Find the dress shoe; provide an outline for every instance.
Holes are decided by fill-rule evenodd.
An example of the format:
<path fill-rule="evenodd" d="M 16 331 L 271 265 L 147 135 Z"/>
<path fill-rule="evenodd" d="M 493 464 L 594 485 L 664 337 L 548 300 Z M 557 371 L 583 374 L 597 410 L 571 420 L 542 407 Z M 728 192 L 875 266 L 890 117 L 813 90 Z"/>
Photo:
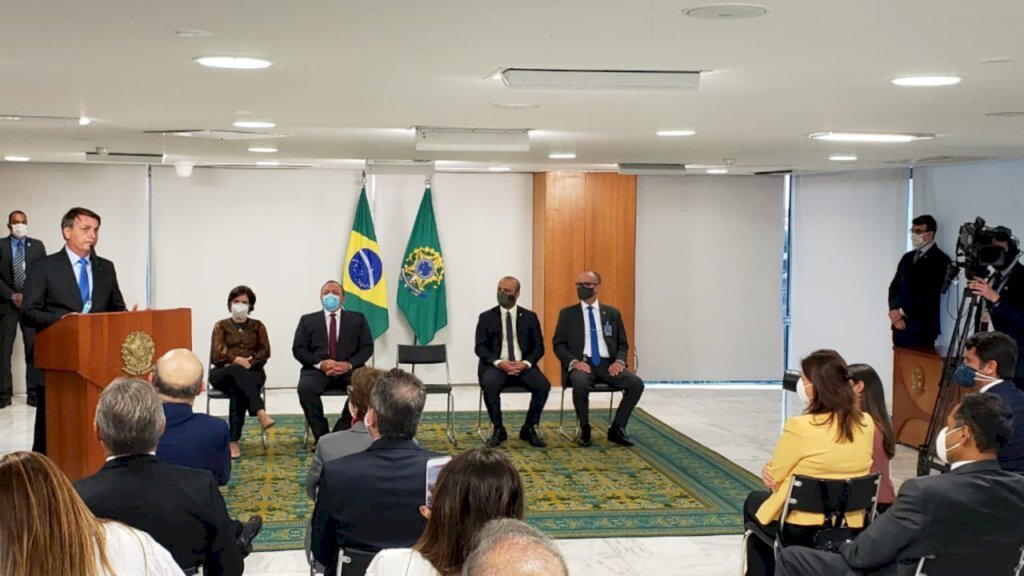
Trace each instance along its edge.
<path fill-rule="evenodd" d="M 520 439 L 526 441 L 532 446 L 539 448 L 545 448 L 548 446 L 539 435 L 534 426 L 524 426 L 520 431 L 519 435 Z"/>
<path fill-rule="evenodd" d="M 252 545 L 254 540 L 261 530 L 263 526 L 262 516 L 255 515 L 250 517 L 248 521 L 243 524 L 242 532 L 238 539 L 238 543 L 244 557 L 249 555 L 252 551 Z"/>
<path fill-rule="evenodd" d="M 608 431 L 608 440 L 612 442 L 626 447 L 630 447 L 634 446 L 634 442 L 630 438 L 625 429 L 613 424 Z"/>
<path fill-rule="evenodd" d="M 487 439 L 486 445 L 493 448 L 497 447 L 508 438 L 508 436 L 505 427 L 498 427 L 493 430 L 492 434 L 488 440 Z"/>
<path fill-rule="evenodd" d="M 592 444 L 591 431 L 591 427 L 588 425 L 581 427 L 580 433 L 577 442 L 581 447 L 590 447 Z"/>

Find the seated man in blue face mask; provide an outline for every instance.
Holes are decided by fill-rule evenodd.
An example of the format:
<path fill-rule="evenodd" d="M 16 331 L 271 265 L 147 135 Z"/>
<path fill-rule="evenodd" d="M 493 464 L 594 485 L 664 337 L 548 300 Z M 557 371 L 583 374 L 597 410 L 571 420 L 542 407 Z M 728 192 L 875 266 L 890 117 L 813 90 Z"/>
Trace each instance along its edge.
<path fill-rule="evenodd" d="M 951 463 L 951 472 L 942 475 L 913 478 L 904 482 L 893 506 L 853 540 L 842 544 L 838 554 L 797 546 L 785 547 L 779 554 L 776 576 L 843 576 L 862 573 L 881 576 L 912 575 L 920 558 L 934 555 L 950 569 L 949 574 L 1008 574 L 1019 558 L 1022 537 L 1021 525 L 1024 514 L 1024 476 L 1000 469 L 996 452 L 1011 434 L 1009 409 L 996 394 L 968 394 L 947 419 L 947 426 L 938 433 L 936 450 L 942 459 Z"/>
<path fill-rule="evenodd" d="M 328 423 L 324 414 L 321 397 L 327 389 L 347 389 L 352 371 L 364 365 L 373 354 L 374 345 L 368 323 L 362 314 L 342 309 L 345 294 L 340 282 L 330 280 L 321 287 L 320 295 L 323 309 L 301 316 L 295 334 L 292 351 L 295 358 L 301 364 L 298 393 L 303 412 L 316 440 L 328 433 Z M 352 415 L 346 402 L 342 415 L 334 427 L 334 431 L 346 429 L 351 426 Z"/>
<path fill-rule="evenodd" d="M 1018 346 L 1012 337 L 1000 332 L 981 332 L 970 336 L 965 343 L 965 351 L 963 363 L 954 374 L 954 379 L 964 387 L 982 386 L 977 392 L 997 395 L 1006 403 L 1011 412 L 1011 423 L 1013 431 L 1007 443 L 999 449 L 998 459 L 1003 470 L 1024 474 L 1024 392 L 1015 386 L 1013 379 L 1017 362 Z"/>

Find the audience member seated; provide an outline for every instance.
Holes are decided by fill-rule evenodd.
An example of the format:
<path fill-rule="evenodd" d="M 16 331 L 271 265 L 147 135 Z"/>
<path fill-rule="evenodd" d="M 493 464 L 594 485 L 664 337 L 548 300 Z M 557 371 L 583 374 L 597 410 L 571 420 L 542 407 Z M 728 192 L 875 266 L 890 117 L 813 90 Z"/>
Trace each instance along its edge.
<path fill-rule="evenodd" d="M 239 443 L 247 413 L 258 418 L 262 431 L 271 428 L 276 423 L 267 415 L 261 391 L 267 379 L 264 367 L 270 356 L 270 344 L 267 331 L 262 322 L 248 317 L 255 308 L 256 296 L 249 287 L 242 285 L 234 288 L 229 292 L 227 303 L 231 316 L 216 323 L 212 332 L 210 385 L 229 396 L 230 449 L 232 458 L 239 458 L 241 454 Z"/>
<path fill-rule="evenodd" d="M 38 453 L 22 451 L 6 454 L 0 459 L 0 574 L 7 576 L 99 576 L 122 575 L 179 576 L 183 574 L 169 552 L 157 543 L 149 534 L 114 521 L 98 519 L 87 508 L 64 473 L 47 457 Z"/>
<path fill-rule="evenodd" d="M 497 519 L 487 523 L 479 533 L 475 548 L 469 555 L 461 573 L 462 576 L 568 576 L 567 566 L 556 544 L 544 534 L 520 520 L 508 519 Z M 680 573 L 685 573 L 685 569 L 681 569 Z"/>
<path fill-rule="evenodd" d="M 903 484 L 892 508 L 878 518 L 852 541 L 843 544 L 837 554 L 796 546 L 785 548 L 780 554 L 777 574 L 781 576 L 843 576 L 865 572 L 881 576 L 912 574 L 919 559 L 930 555 L 969 558 L 970 566 L 952 567 L 962 574 L 996 574 L 985 563 L 1002 550 L 1014 563 L 1023 540 L 1022 519 L 1024 515 L 1024 477 L 1001 469 L 997 459 L 998 446 L 1011 436 L 1010 411 L 999 396 L 992 394 L 969 394 L 955 407 L 938 436 L 938 455 L 951 464 L 951 473 L 907 479 Z"/>
<path fill-rule="evenodd" d="M 885 403 L 884 389 L 880 378 L 875 370 L 867 364 L 853 364 L 849 366 L 851 378 L 854 382 L 854 390 L 862 412 L 870 416 L 875 426 L 873 442 L 871 473 L 880 473 L 880 479 L 876 510 L 881 513 L 887 510 L 895 500 L 895 490 L 891 477 L 891 461 L 895 454 L 895 437 Z"/>
<path fill-rule="evenodd" d="M 423 532 L 425 521 L 418 508 L 425 503 L 426 466 L 427 460 L 438 455 L 421 448 L 414 440 L 425 402 L 425 389 L 418 377 L 398 369 L 386 371 L 373 387 L 368 410 L 364 419 L 373 442 L 365 451 L 324 463 L 317 499 L 312 518 L 311 550 L 315 559 L 327 568 L 326 575 L 334 575 L 339 547 L 350 547 L 374 552 L 388 548 L 411 547 Z"/>
<path fill-rule="evenodd" d="M 324 463 L 365 450 L 373 442 L 364 422 L 365 415 L 368 411 L 370 395 L 374 386 L 384 372 L 375 368 L 365 366 L 354 371 L 348 393 L 348 398 L 353 420 L 351 428 L 327 434 L 321 438 L 316 447 L 306 479 L 306 491 L 311 500 L 316 500 L 316 493 Z"/>
<path fill-rule="evenodd" d="M 1011 412 L 1012 433 L 1006 443 L 1000 447 L 998 457 L 1001 469 L 1024 475 L 1024 392 L 1014 384 L 1014 375 L 1016 370 L 1018 350 L 1016 341 L 1006 334 L 999 332 L 980 332 L 969 337 L 965 343 L 964 364 L 954 373 L 954 378 L 962 385 L 968 387 L 981 384 L 979 392 L 997 395 L 1005 402 Z"/>
<path fill-rule="evenodd" d="M 243 572 L 243 548 L 248 551 L 255 533 L 245 532 L 237 541 L 234 527 L 215 479 L 208 471 L 176 466 L 160 462 L 154 454 L 164 427 L 164 417 L 159 398 L 150 384 L 140 380 L 120 378 L 111 383 L 100 395 L 95 414 L 95 426 L 99 440 L 107 457 L 107 463 L 94 475 L 77 481 L 74 487 L 95 516 L 119 521 L 147 532 L 170 552 L 180 567 L 187 570 L 201 564 L 205 575 L 237 575 Z"/>
<path fill-rule="evenodd" d="M 763 538 L 771 542 L 777 534 L 781 512 L 794 474 L 826 479 L 839 479 L 865 476 L 871 472 L 874 425 L 870 417 L 862 413 L 858 405 L 847 365 L 837 351 L 821 350 L 812 353 L 801 361 L 802 376 L 796 391 L 808 406 L 803 414 L 788 419 L 771 459 L 762 472 L 762 481 L 769 491 L 755 491 L 748 496 L 744 508 L 744 523 L 752 523 Z M 747 552 L 748 576 L 773 575 L 775 561 L 772 547 L 755 534 L 748 539 Z M 792 543 L 810 540 L 824 521 L 823 515 L 794 511 L 786 519 L 786 535 Z M 863 513 L 846 515 L 848 524 L 855 528 L 863 527 Z"/>
<path fill-rule="evenodd" d="M 501 518 L 522 519 L 524 514 L 524 489 L 521 477 L 507 457 L 500 452 L 489 448 L 475 448 L 455 456 L 441 471 L 433 490 L 432 507 L 421 506 L 420 511 L 427 520 L 423 534 L 412 548 L 384 550 L 377 555 L 367 571 L 367 576 L 448 576 L 460 572 L 477 534 L 489 520 Z"/>
<path fill-rule="evenodd" d="M 214 476 L 220 486 L 226 485 L 230 479 L 231 469 L 228 425 L 221 419 L 202 413 L 193 412 L 194 398 L 203 391 L 203 366 L 197 357 L 188 349 L 176 349 L 168 352 L 156 362 L 150 379 L 163 405 L 166 427 L 157 447 L 156 455 L 158 460 L 174 465 L 209 470 Z"/>
<path fill-rule="evenodd" d="M 326 390 L 346 390 L 350 383 L 352 371 L 364 365 L 373 356 L 374 344 L 367 320 L 361 313 L 341 309 L 346 296 L 340 282 L 329 280 L 322 286 L 320 294 L 322 309 L 302 316 L 296 329 L 292 349 L 294 358 L 301 364 L 300 375 L 297 390 L 305 418 L 316 441 L 328 433 L 328 422 L 325 416 L 321 397 Z M 351 425 L 352 417 L 348 401 L 345 402 L 341 416 L 331 431 L 347 430 Z"/>

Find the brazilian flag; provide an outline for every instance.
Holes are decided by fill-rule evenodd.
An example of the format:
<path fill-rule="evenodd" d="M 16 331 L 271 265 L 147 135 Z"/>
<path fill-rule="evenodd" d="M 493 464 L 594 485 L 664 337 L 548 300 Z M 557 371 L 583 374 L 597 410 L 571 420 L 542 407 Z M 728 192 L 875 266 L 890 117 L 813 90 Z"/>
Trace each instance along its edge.
<path fill-rule="evenodd" d="M 403 312 L 415 336 L 416 344 L 424 345 L 430 343 L 436 333 L 447 324 L 446 290 L 445 285 L 445 267 L 438 236 L 432 203 L 431 190 L 428 185 L 424 193 L 402 263 L 397 299 L 399 309 Z"/>
<path fill-rule="evenodd" d="M 343 278 L 343 287 L 346 294 L 345 309 L 362 313 L 366 317 L 373 339 L 377 338 L 387 330 L 389 326 L 386 281 L 379 247 L 377 243 L 374 226 L 367 199 L 365 187 L 360 192 L 357 208 L 346 254 Z"/>

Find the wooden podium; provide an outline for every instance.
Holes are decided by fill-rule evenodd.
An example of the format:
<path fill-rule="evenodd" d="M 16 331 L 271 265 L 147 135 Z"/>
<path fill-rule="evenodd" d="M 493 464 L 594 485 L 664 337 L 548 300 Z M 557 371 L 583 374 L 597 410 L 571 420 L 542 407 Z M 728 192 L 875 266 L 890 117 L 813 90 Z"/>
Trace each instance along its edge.
<path fill-rule="evenodd" d="M 176 348 L 191 348 L 191 313 L 189 309 L 173 309 L 114 313 L 76 314 L 64 318 L 38 333 L 35 340 L 34 353 L 35 367 L 45 370 L 47 454 L 73 481 L 96 472 L 105 463 L 105 456 L 92 426 L 100 392 L 115 378 L 126 376 L 147 378 L 153 362 L 167 351 Z"/>
<path fill-rule="evenodd" d="M 933 349 L 926 349 L 894 347 L 893 408 L 893 429 L 897 442 L 916 448 L 925 443 L 925 439 L 938 394 L 945 359 Z M 966 388 L 954 383 L 953 398 L 947 407 L 945 417 L 967 393 L 976 391 L 978 387 Z"/>

